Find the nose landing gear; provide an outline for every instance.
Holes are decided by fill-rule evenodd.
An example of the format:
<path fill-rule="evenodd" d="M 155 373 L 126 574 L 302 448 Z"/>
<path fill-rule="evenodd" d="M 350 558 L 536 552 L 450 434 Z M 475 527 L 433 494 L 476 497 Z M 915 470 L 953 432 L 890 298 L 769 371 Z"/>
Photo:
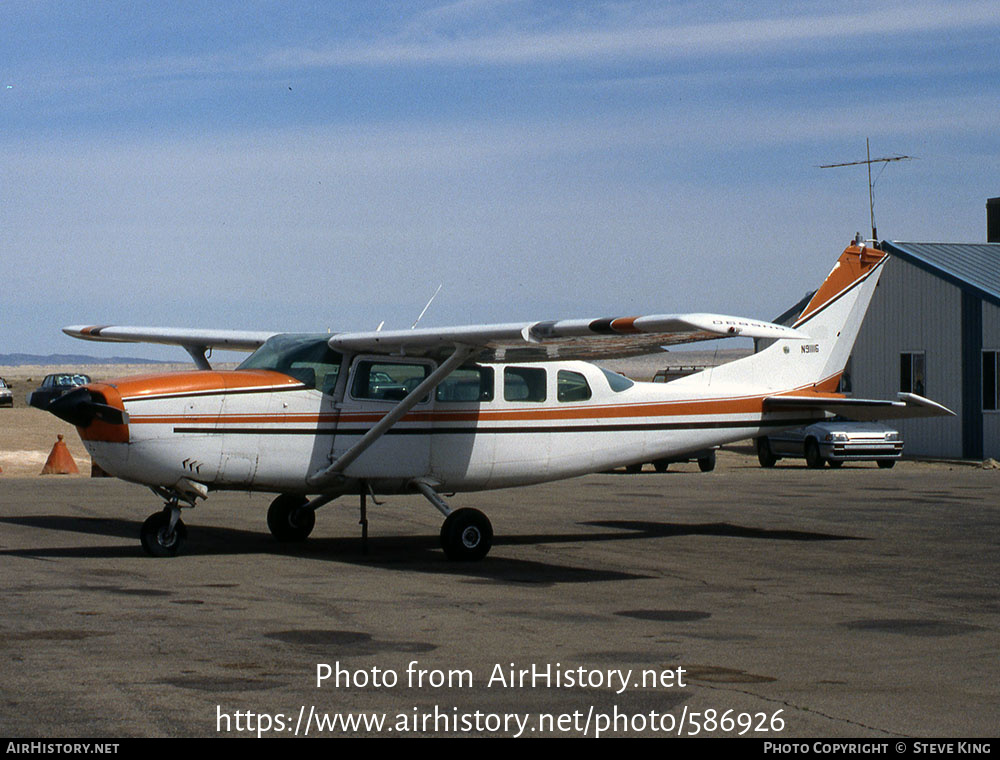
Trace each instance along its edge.
<path fill-rule="evenodd" d="M 152 556 L 159 557 L 175 556 L 183 545 L 187 537 L 187 528 L 180 519 L 180 510 L 176 503 L 172 505 L 168 503 L 162 511 L 153 514 L 145 520 L 140 530 L 140 538 L 143 549 Z"/>

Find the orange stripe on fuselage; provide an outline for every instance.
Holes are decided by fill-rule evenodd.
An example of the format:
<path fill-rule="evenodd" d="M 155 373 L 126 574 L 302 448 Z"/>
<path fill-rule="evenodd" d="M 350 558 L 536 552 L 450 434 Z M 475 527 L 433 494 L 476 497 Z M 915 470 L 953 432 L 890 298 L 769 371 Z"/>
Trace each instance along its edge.
<path fill-rule="evenodd" d="M 743 396 L 700 399 L 652 400 L 632 403 L 528 407 L 500 409 L 454 409 L 414 410 L 405 415 L 400 423 L 471 422 L 575 421 L 723 415 L 759 415 L 763 413 L 763 400 L 766 396 L 814 394 L 819 398 L 843 398 L 835 393 L 840 377 L 839 373 L 818 383 L 785 391 Z M 277 372 L 252 370 L 230 372 L 200 371 L 124 379 L 107 385 L 127 401 L 139 401 L 146 397 L 181 395 L 188 393 L 225 393 L 232 390 L 261 388 L 261 393 L 267 393 L 269 388 L 302 385 L 296 380 Z M 193 415 L 165 414 L 131 414 L 130 424 L 168 424 L 185 423 L 209 425 L 250 424 L 296 424 L 377 423 L 392 409 L 387 405 L 386 410 L 364 410 L 333 413 L 245 412 Z"/>

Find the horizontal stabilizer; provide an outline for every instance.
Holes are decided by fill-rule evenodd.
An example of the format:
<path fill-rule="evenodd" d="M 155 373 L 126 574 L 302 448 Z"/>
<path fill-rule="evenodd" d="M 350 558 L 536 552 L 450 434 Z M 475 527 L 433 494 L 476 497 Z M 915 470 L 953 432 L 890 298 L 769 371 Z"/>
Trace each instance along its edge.
<path fill-rule="evenodd" d="M 898 401 L 845 398 L 812 395 L 800 396 L 779 396 L 764 398 L 764 411 L 823 411 L 850 419 L 863 421 L 943 416 L 954 416 L 954 412 L 935 402 L 912 393 L 898 393 Z"/>

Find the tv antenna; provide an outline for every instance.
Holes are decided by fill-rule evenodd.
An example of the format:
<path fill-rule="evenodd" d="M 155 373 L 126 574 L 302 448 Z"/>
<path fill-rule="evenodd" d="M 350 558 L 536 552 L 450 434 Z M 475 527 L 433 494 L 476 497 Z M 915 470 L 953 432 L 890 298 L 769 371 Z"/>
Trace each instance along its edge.
<path fill-rule="evenodd" d="M 870 208 L 870 214 L 872 234 L 872 240 L 877 241 L 878 239 L 875 222 L 874 213 L 873 187 L 878 180 L 888 163 L 899 161 L 916 159 L 916 157 L 905 155 L 900 155 L 881 157 L 872 159 L 870 153 L 870 143 L 868 138 L 866 138 L 866 153 L 867 157 L 865 160 L 824 165 L 818 167 L 825 169 L 866 164 L 868 168 L 868 177 Z M 883 166 L 873 183 L 872 177 L 871 166 L 875 163 L 882 163 Z"/>

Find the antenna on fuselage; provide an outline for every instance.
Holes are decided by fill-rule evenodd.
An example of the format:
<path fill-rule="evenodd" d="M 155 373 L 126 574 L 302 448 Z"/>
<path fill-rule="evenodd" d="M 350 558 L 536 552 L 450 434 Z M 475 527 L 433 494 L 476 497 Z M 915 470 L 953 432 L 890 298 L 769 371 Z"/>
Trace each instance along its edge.
<path fill-rule="evenodd" d="M 867 157 L 865 160 L 824 165 L 819 166 L 819 168 L 834 168 L 867 164 L 870 207 L 870 215 L 872 235 L 872 240 L 877 242 L 878 240 L 874 214 L 874 209 L 873 188 L 885 167 L 891 162 L 916 159 L 916 157 L 905 155 L 900 155 L 883 157 L 872 159 L 870 155 L 870 143 L 868 138 L 866 138 L 866 153 Z M 874 163 L 883 163 L 883 166 L 873 183 L 871 172 L 871 165 Z"/>
<path fill-rule="evenodd" d="M 431 297 L 423 309 L 420 313 L 416 320 L 411 326 L 411 330 L 416 328 L 417 325 L 424 315 L 442 288 L 443 284 L 439 284 L 439 285 L 435 292 Z"/>

